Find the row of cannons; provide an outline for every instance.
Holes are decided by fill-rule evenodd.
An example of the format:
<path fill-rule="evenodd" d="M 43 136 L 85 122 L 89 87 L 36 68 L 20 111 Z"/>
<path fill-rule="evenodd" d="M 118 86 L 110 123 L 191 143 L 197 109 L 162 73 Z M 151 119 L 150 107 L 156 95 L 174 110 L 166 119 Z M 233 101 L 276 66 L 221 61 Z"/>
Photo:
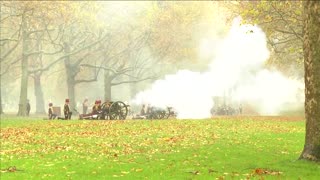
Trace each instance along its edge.
<path fill-rule="evenodd" d="M 213 107 L 210 112 L 212 116 L 226 116 L 241 115 L 242 113 L 242 108 L 241 104 L 238 108 L 236 108 L 229 106 L 223 105 L 225 106 L 221 106 Z"/>
<path fill-rule="evenodd" d="M 84 114 L 80 114 L 79 117 L 80 120 L 86 119 L 97 120 L 125 120 L 127 117 L 129 113 L 130 109 L 130 105 L 128 105 L 121 101 L 117 101 L 113 102 L 104 102 L 101 106 L 100 110 L 95 113 Z M 131 118 L 134 119 L 163 119 L 176 118 L 177 114 L 173 109 L 172 107 L 162 108 L 155 107 L 151 107 L 150 109 L 151 110 L 146 113 L 142 115 L 135 115 Z M 242 108 L 240 105 L 239 109 L 234 108 L 229 106 L 219 106 L 211 109 L 211 115 L 234 115 L 241 114 L 242 112 Z"/>
<path fill-rule="evenodd" d="M 101 107 L 98 112 L 86 114 L 80 114 L 79 117 L 80 120 L 86 119 L 87 120 L 125 120 L 127 117 L 129 113 L 130 109 L 130 105 L 128 105 L 121 101 L 117 101 L 113 102 L 105 102 L 101 104 Z M 131 118 L 133 119 L 167 119 L 170 117 L 176 117 L 176 112 L 173 111 L 171 107 L 167 107 L 166 109 L 152 107 L 154 108 L 151 108 L 149 113 L 142 116 L 140 115 L 136 115 Z"/>

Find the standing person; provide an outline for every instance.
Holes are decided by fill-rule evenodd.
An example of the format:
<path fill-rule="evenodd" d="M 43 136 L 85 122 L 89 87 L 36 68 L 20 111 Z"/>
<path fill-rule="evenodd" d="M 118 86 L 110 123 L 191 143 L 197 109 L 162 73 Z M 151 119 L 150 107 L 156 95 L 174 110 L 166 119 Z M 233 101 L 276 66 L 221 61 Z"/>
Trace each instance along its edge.
<path fill-rule="evenodd" d="M 48 112 L 49 120 L 54 119 L 58 116 L 55 114 L 54 115 L 53 109 L 52 105 L 53 107 L 53 103 L 49 103 L 49 107 Z"/>
<path fill-rule="evenodd" d="M 88 99 L 86 98 L 82 104 L 83 108 L 83 114 L 86 114 L 88 109 Z"/>
<path fill-rule="evenodd" d="M 69 99 L 66 99 L 65 102 L 64 108 L 64 112 L 65 120 L 68 120 L 69 119 L 70 121 L 72 113 L 70 110 L 69 103 Z"/>
<path fill-rule="evenodd" d="M 102 109 L 102 105 L 101 102 L 103 101 L 99 100 L 98 101 L 98 112 L 100 113 Z"/>
<path fill-rule="evenodd" d="M 145 109 L 145 105 L 143 103 L 140 113 L 141 116 L 145 116 L 146 114 Z"/>
<path fill-rule="evenodd" d="M 28 98 L 26 105 L 26 115 L 29 116 L 31 108 L 30 103 Z"/>

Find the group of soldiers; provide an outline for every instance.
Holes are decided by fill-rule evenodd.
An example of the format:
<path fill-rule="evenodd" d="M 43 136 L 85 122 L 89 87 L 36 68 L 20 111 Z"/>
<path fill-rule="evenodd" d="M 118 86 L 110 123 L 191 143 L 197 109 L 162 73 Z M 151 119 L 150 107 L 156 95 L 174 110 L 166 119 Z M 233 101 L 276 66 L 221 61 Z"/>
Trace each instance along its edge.
<path fill-rule="evenodd" d="M 103 117 L 104 111 L 107 112 L 110 106 L 110 104 L 109 102 L 105 103 L 104 109 L 103 109 L 101 100 L 96 100 L 91 112 L 87 114 L 88 106 L 88 101 L 86 98 L 85 101 L 83 103 L 83 114 L 81 114 L 79 115 L 79 119 L 92 119 L 99 118 L 98 116 L 102 116 L 100 118 L 104 118 L 103 119 L 106 117 Z"/>
<path fill-rule="evenodd" d="M 72 115 L 72 112 L 69 105 L 70 101 L 69 99 L 65 99 L 64 110 L 63 109 L 64 115 L 64 117 L 58 117 L 58 119 L 65 120 L 70 120 Z M 48 112 L 49 120 L 55 119 L 57 116 L 58 115 L 54 113 L 53 108 L 53 103 L 49 103 L 49 107 Z"/>
<path fill-rule="evenodd" d="M 80 114 L 81 117 L 85 117 L 92 116 L 98 114 L 102 112 L 102 105 L 101 100 L 96 100 L 91 112 L 87 114 L 88 108 L 88 99 L 86 98 L 82 104 L 83 106 L 83 114 Z M 70 101 L 69 99 L 66 99 L 63 111 L 64 113 L 64 117 L 58 117 L 58 119 L 65 120 L 70 120 L 72 115 L 72 112 L 69 105 Z M 53 108 L 53 103 L 49 103 L 48 115 L 50 120 L 53 119 L 54 119 L 58 116 L 54 113 Z M 106 103 L 106 108 L 108 108 L 109 103 Z"/>
<path fill-rule="evenodd" d="M 147 119 L 150 115 L 152 112 L 154 107 L 152 107 L 149 103 L 147 106 L 144 104 L 143 104 L 140 111 L 140 114 L 136 114 L 134 118 L 133 116 L 133 119 Z"/>

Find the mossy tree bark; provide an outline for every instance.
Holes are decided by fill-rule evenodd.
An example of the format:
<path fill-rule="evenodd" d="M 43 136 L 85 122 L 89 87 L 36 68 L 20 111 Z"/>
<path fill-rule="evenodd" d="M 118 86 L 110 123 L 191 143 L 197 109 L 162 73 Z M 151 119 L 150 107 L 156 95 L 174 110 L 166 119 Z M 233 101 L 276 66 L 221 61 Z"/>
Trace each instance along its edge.
<path fill-rule="evenodd" d="M 301 155 L 300 154 L 300 159 L 305 159 L 315 161 L 320 161 L 320 1 L 315 1 L 309 0 L 305 2 L 304 11 L 304 49 L 305 80 L 305 105 L 306 127 L 306 132 L 304 149 Z"/>

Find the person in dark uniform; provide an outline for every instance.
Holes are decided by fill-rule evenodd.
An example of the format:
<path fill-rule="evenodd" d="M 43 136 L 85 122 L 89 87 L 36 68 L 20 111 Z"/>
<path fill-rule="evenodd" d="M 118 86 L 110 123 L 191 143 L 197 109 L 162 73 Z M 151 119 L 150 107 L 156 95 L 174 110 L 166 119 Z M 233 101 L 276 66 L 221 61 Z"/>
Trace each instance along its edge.
<path fill-rule="evenodd" d="M 140 114 L 136 114 L 133 118 L 134 119 L 148 119 L 146 118 L 150 117 L 150 115 L 152 112 L 152 108 L 149 104 L 147 110 L 147 112 L 151 113 L 149 114 L 147 114 L 145 110 L 146 106 L 147 105 L 143 104 L 140 111 Z"/>
<path fill-rule="evenodd" d="M 26 115 L 29 116 L 31 108 L 30 103 L 28 98 L 26 105 Z"/>
<path fill-rule="evenodd" d="M 49 103 L 49 107 L 48 112 L 49 120 L 54 119 L 58 116 L 55 114 L 54 115 L 53 109 L 52 105 L 53 107 L 53 103 Z"/>
<path fill-rule="evenodd" d="M 109 112 L 109 109 L 111 105 L 111 103 L 108 99 L 105 104 L 105 111 Z M 100 102 L 101 102 L 101 101 L 100 100 Z"/>
<path fill-rule="evenodd" d="M 92 113 L 89 115 L 91 115 L 93 119 L 97 119 L 101 118 L 102 115 L 103 117 L 102 113 L 101 102 L 100 100 L 97 100 L 96 99 L 95 104 L 92 109 Z"/>
<path fill-rule="evenodd" d="M 70 121 L 72 113 L 69 106 L 69 99 L 66 99 L 65 101 L 64 110 L 64 114 L 65 118 L 63 119 L 68 120 L 69 119 Z"/>
<path fill-rule="evenodd" d="M 102 106 L 101 102 L 103 101 L 99 100 L 98 101 L 98 112 L 101 113 L 102 109 L 102 107 L 101 104 Z"/>
<path fill-rule="evenodd" d="M 99 105 L 101 106 L 99 106 L 101 114 L 102 114 L 101 119 L 112 119 L 112 117 L 110 117 L 110 112 L 109 114 L 111 103 L 109 100 L 106 100 L 103 107 L 102 106 L 101 101 L 100 99 L 100 103 Z"/>

